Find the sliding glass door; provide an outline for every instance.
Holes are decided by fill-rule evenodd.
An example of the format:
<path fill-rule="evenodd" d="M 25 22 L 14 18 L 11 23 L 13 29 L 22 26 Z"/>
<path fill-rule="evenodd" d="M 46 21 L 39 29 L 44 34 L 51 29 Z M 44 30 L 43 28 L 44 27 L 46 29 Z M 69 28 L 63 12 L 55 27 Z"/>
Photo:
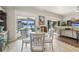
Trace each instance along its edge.
<path fill-rule="evenodd" d="M 17 28 L 18 32 L 20 30 L 18 29 L 25 28 L 32 31 L 33 32 L 35 32 L 35 20 L 29 19 L 18 19 L 17 22 Z"/>

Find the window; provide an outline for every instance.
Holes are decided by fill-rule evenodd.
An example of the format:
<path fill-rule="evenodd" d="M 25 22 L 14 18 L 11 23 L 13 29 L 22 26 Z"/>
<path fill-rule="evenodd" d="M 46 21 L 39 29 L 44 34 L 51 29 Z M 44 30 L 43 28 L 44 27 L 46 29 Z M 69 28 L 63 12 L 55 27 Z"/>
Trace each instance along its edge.
<path fill-rule="evenodd" d="M 19 32 L 19 29 L 24 28 L 32 30 L 34 33 L 35 29 L 35 20 L 27 19 L 18 19 L 17 22 L 17 28 Z"/>

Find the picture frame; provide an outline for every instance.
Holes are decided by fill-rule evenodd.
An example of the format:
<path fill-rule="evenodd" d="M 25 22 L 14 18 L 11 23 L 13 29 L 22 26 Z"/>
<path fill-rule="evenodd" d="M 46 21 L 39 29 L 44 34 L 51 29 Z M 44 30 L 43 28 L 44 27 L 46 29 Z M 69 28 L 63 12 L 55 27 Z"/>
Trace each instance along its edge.
<path fill-rule="evenodd" d="M 39 25 L 44 25 L 45 23 L 45 17 L 43 16 L 39 16 Z"/>

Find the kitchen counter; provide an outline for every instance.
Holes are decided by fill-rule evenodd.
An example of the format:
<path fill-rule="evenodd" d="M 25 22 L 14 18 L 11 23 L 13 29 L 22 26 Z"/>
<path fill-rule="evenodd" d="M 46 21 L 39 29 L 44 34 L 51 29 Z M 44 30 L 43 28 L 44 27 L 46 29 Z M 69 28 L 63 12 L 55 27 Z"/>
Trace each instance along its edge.
<path fill-rule="evenodd" d="M 78 34 L 79 30 L 72 29 L 74 28 L 71 26 L 58 26 L 57 28 L 60 32 L 60 36 L 70 37 L 71 38 L 75 39 L 79 39 L 78 37 L 79 35 L 78 36 L 79 32 Z"/>
<path fill-rule="evenodd" d="M 60 36 L 64 36 L 69 37 L 76 39 L 77 39 L 77 33 L 76 32 L 78 31 L 70 30 L 61 30 L 61 32 Z"/>
<path fill-rule="evenodd" d="M 3 49 L 4 46 L 4 49 L 6 45 L 8 41 L 7 42 L 8 36 L 8 31 L 2 31 L 4 32 L 0 32 L 0 51 L 4 50 Z"/>

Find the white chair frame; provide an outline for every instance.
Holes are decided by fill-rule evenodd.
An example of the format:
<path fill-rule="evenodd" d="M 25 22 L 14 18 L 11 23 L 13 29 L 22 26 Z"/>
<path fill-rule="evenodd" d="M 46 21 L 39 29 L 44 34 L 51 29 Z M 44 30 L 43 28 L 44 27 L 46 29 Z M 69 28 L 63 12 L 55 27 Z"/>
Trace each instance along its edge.
<path fill-rule="evenodd" d="M 45 37 L 44 33 L 42 34 L 32 33 L 30 34 L 31 46 L 31 51 L 34 52 L 43 52 L 44 50 L 44 41 Z M 42 50 L 40 51 L 36 51 L 32 48 L 35 48 L 32 46 L 37 46 L 35 47 L 40 46 L 41 46 Z"/>

